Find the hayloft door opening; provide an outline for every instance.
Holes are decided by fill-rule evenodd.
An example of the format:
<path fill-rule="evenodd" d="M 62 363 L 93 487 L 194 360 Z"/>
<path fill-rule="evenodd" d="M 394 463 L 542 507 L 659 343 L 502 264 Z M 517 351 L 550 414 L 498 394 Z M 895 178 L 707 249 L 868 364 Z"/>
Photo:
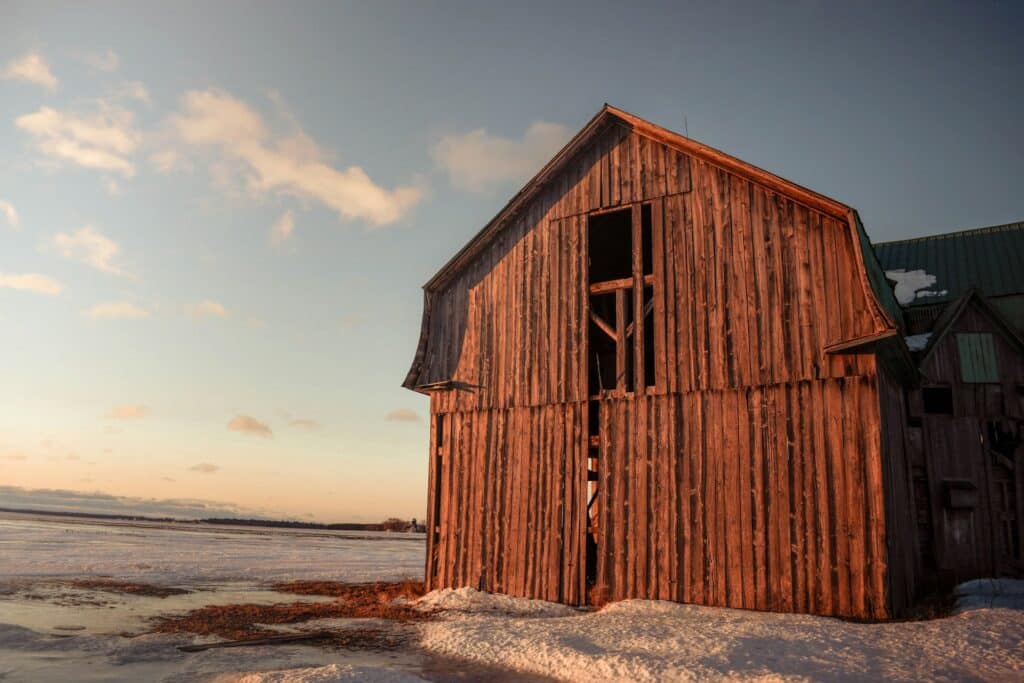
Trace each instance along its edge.
<path fill-rule="evenodd" d="M 609 494 L 601 488 L 603 481 L 607 490 L 607 476 L 602 473 L 601 457 L 608 447 L 603 438 L 602 404 L 608 399 L 642 395 L 655 385 L 655 337 L 648 321 L 655 305 L 654 246 L 652 223 L 652 208 L 650 203 L 590 214 L 587 223 L 588 287 L 588 438 L 586 516 L 587 524 L 585 577 L 588 595 L 597 584 L 599 557 L 611 550 L 604 546 L 608 536 L 599 524 L 603 497 Z"/>

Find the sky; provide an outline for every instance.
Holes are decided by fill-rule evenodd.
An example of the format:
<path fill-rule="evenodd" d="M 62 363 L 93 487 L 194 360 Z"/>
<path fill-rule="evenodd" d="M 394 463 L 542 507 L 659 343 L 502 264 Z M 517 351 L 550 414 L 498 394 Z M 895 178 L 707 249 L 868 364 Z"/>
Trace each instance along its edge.
<path fill-rule="evenodd" d="M 331 522 L 424 516 L 428 439 L 427 398 L 401 388 L 420 334 L 421 287 L 606 101 L 858 208 L 872 239 L 880 241 L 1022 220 L 1024 8 L 1020 3 L 664 3 L 235 3 L 6 3 L 0 9 L 0 488 L 0 505 L 40 488 L 39 500 L 118 500 L 118 505 L 209 500 L 238 512 Z"/>

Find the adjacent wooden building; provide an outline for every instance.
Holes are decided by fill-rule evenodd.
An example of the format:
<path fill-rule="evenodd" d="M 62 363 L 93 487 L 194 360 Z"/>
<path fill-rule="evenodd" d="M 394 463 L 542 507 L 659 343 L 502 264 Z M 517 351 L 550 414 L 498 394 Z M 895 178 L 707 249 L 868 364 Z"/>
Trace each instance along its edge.
<path fill-rule="evenodd" d="M 914 493 L 920 590 L 944 589 L 967 579 L 990 576 L 1024 575 L 1021 541 L 1024 536 L 1024 342 L 1020 336 L 1024 326 L 1024 223 L 1015 223 L 875 245 L 877 256 L 903 298 L 908 341 L 919 370 L 918 381 L 906 390 L 908 419 L 905 437 Z M 900 282 L 914 284 L 899 291 Z"/>
<path fill-rule="evenodd" d="M 431 429 L 426 578 L 428 589 L 459 585 L 574 604 L 636 598 L 875 619 L 902 613 L 915 596 L 921 567 L 905 398 L 918 373 L 903 338 L 903 314 L 854 209 L 607 105 L 426 285 L 421 339 L 404 386 L 430 395 Z"/>

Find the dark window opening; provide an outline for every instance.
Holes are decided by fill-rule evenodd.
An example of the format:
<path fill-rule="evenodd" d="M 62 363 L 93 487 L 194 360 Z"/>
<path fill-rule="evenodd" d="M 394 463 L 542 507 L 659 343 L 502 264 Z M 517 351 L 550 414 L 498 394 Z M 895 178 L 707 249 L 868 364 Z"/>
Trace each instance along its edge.
<path fill-rule="evenodd" d="M 589 387 L 592 394 L 616 389 L 622 380 L 627 390 L 631 390 L 632 375 L 634 359 L 628 338 L 623 348 L 624 352 L 623 367 L 619 368 L 619 348 L 616 341 L 619 325 L 617 310 L 616 293 L 591 295 L 590 303 L 592 316 L 589 326 Z M 624 296 L 622 325 L 624 332 L 632 317 L 632 300 Z M 601 325 L 595 321 L 594 317 L 601 321 Z"/>
<path fill-rule="evenodd" d="M 654 271 L 653 266 L 653 247 L 652 224 L 652 213 L 650 204 L 644 204 L 641 208 L 641 231 L 642 253 L 642 269 L 643 275 L 652 275 Z"/>
<path fill-rule="evenodd" d="M 627 208 L 622 210 L 594 215 L 588 219 L 589 283 L 595 283 L 632 277 L 632 230 L 631 209 Z"/>
<path fill-rule="evenodd" d="M 435 418 L 434 461 L 434 472 L 433 503 L 429 522 L 432 527 L 429 531 L 432 541 L 432 552 L 430 566 L 431 579 L 436 577 L 438 573 L 440 528 L 441 524 L 440 516 L 442 492 L 442 476 L 444 437 L 444 416 L 439 414 Z"/>
<path fill-rule="evenodd" d="M 922 391 L 923 406 L 925 414 L 930 414 L 953 415 L 953 397 L 951 387 L 924 387 Z"/>
<path fill-rule="evenodd" d="M 917 416 L 913 416 L 908 418 L 908 426 L 914 428 L 922 428 L 922 421 L 921 417 Z"/>

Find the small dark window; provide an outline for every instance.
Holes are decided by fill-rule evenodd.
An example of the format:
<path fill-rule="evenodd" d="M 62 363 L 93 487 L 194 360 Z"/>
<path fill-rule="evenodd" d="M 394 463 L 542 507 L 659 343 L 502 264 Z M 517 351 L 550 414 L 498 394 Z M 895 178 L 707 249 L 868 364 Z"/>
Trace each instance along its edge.
<path fill-rule="evenodd" d="M 953 415 L 953 399 L 951 387 L 926 387 L 922 389 L 922 395 L 924 412 L 928 414 Z"/>
<path fill-rule="evenodd" d="M 908 426 L 914 428 L 918 428 L 922 427 L 922 419 L 918 415 L 914 417 L 908 417 Z"/>

